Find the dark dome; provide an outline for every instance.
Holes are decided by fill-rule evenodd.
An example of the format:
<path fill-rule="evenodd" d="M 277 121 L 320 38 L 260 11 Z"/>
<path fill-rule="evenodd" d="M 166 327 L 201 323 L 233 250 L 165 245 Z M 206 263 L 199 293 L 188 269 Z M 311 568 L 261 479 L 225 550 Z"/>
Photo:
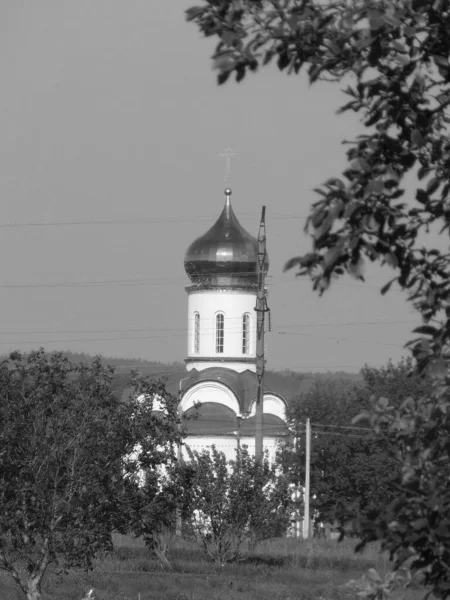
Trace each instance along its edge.
<path fill-rule="evenodd" d="M 225 206 L 220 216 L 216 222 L 205 234 L 194 241 L 187 250 L 184 263 L 186 271 L 192 283 L 222 287 L 253 286 L 257 284 L 258 240 L 247 232 L 240 224 L 233 211 L 230 200 L 231 190 L 225 190 L 226 200 Z M 269 261 L 266 257 L 266 267 Z"/>

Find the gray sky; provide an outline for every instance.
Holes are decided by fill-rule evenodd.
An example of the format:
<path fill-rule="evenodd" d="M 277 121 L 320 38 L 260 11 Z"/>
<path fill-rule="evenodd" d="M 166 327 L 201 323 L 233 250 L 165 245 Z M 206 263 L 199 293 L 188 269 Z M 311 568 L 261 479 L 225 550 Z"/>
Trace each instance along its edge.
<path fill-rule="evenodd" d="M 1 227 L 0 352 L 38 347 L 167 361 L 184 359 L 186 348 L 186 300 L 183 258 L 187 246 L 213 224 L 223 207 L 224 161 L 218 155 L 230 144 L 238 155 L 231 168 L 232 205 L 242 224 L 256 236 L 262 203 L 267 207 L 268 248 L 271 262 L 269 283 L 273 331 L 268 337 L 268 368 L 339 369 L 355 371 L 366 362 L 375 366 L 400 357 L 416 318 L 398 290 L 383 298 L 378 290 L 391 275 L 388 269 L 370 268 L 365 286 L 346 277 L 321 299 L 312 291 L 310 282 L 281 271 L 287 258 L 308 250 L 310 243 L 302 231 L 309 204 L 317 198 L 311 190 L 330 176 L 338 176 L 346 158 L 340 141 L 359 132 L 357 118 L 334 115 L 343 98 L 337 86 L 325 83 L 310 89 L 304 77 L 287 77 L 270 68 L 237 84 L 233 82 L 219 88 L 209 59 L 213 42 L 201 38 L 194 25 L 184 22 L 184 11 L 194 0 L 42 0 L 35 2 L 17 0 L 3 3 L 0 12 L 0 149 Z M 114 220 L 121 224 L 4 227 L 8 224 L 105 221 Z M 80 282 L 78 286 L 59 285 Z"/>

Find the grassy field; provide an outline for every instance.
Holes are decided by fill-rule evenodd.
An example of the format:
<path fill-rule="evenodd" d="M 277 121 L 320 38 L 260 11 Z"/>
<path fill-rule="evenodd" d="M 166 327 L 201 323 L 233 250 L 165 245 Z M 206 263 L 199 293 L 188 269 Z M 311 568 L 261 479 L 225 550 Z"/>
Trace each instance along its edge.
<path fill-rule="evenodd" d="M 94 588 L 96 600 L 345 600 L 357 599 L 356 591 L 344 586 L 349 580 L 358 578 L 370 568 L 375 568 L 381 575 L 389 571 L 389 564 L 385 557 L 381 556 L 376 547 L 368 548 L 361 556 L 354 553 L 354 541 L 347 540 L 341 543 L 328 540 L 312 540 L 306 541 L 289 538 L 269 541 L 259 547 L 256 553 L 244 563 L 226 565 L 222 568 L 211 563 L 202 551 L 180 540 L 170 553 L 174 571 L 166 572 L 151 553 L 137 541 L 123 536 L 117 536 L 115 540 L 116 549 L 113 554 L 103 556 L 96 561 L 92 572 L 74 571 L 65 576 L 49 573 L 44 586 L 43 600 L 80 600 L 88 588 Z M 8 577 L 0 575 L 0 599 L 5 600 L 23 600 L 22 596 Z M 409 590 L 401 595 L 402 600 L 419 600 L 424 594 L 419 590 Z"/>

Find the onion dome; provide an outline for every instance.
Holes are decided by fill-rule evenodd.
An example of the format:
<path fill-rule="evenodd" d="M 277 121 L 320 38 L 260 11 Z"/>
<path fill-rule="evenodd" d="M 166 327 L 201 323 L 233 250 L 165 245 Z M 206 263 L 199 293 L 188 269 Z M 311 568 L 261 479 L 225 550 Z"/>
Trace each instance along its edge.
<path fill-rule="evenodd" d="M 205 234 L 194 241 L 189 247 L 186 253 L 184 264 L 186 272 L 193 284 L 216 287 L 240 287 L 255 286 L 257 282 L 258 248 L 258 240 L 247 232 L 240 224 L 232 209 L 230 199 L 231 191 L 228 187 L 225 191 L 226 201 L 224 209 L 216 222 Z M 268 262 L 266 257 L 266 266 Z"/>

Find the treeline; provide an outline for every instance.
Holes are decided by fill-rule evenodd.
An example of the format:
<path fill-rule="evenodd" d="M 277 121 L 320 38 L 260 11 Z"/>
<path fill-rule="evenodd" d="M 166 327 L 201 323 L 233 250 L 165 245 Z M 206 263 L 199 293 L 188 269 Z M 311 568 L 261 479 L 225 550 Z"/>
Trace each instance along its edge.
<path fill-rule="evenodd" d="M 402 460 L 396 438 L 385 427 L 374 429 L 371 425 L 370 417 L 376 399 L 384 398 L 394 412 L 409 398 L 416 401 L 427 393 L 430 385 L 429 378 L 412 374 L 412 364 L 409 359 L 396 364 L 390 362 L 383 368 L 364 367 L 361 372 L 361 379 L 357 381 L 331 376 L 323 376 L 314 380 L 310 388 L 293 399 L 290 407 L 289 422 L 295 437 L 282 447 L 281 460 L 285 472 L 289 472 L 291 481 L 300 487 L 304 485 L 305 475 L 305 424 L 308 417 L 312 426 L 311 461 L 311 487 L 312 507 L 317 519 L 331 522 L 338 521 L 342 523 L 351 515 L 357 514 L 375 519 L 380 509 L 394 500 L 399 488 Z M 355 423 L 358 416 L 362 417 Z"/>

